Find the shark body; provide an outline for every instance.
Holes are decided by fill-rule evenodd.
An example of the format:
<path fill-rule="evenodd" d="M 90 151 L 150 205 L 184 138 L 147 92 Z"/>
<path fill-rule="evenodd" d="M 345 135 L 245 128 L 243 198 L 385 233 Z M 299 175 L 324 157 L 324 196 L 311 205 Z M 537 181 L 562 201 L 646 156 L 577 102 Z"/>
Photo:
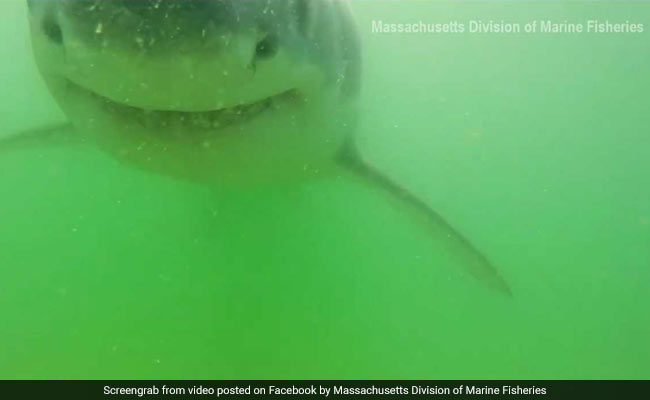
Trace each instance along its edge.
<path fill-rule="evenodd" d="M 308 179 L 337 175 L 353 176 L 379 190 L 415 212 L 467 270 L 487 286 L 512 296 L 510 287 L 484 255 L 470 241 L 428 205 L 363 160 L 354 143 L 361 69 L 360 41 L 349 5 L 343 0 L 49 0 L 28 0 L 32 42 L 36 63 L 50 91 L 75 128 L 80 141 L 95 144 L 129 165 L 172 177 L 228 187 Z M 6 140 L 0 147 L 11 147 L 39 139 L 38 131 Z M 43 137 L 59 137 L 57 129 L 45 130 Z"/>

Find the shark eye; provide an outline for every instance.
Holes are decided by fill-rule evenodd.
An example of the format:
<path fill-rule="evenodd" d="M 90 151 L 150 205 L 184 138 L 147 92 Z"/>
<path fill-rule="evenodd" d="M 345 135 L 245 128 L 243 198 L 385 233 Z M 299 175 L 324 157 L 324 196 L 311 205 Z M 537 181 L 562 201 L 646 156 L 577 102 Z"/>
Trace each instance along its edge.
<path fill-rule="evenodd" d="M 63 41 L 63 35 L 60 27 L 58 23 L 51 17 L 46 17 L 42 23 L 42 28 L 47 37 L 55 43 L 60 45 Z"/>
<path fill-rule="evenodd" d="M 257 43 L 255 51 L 255 59 L 266 59 L 274 56 L 278 49 L 278 38 L 274 35 L 267 35 L 264 39 Z"/>

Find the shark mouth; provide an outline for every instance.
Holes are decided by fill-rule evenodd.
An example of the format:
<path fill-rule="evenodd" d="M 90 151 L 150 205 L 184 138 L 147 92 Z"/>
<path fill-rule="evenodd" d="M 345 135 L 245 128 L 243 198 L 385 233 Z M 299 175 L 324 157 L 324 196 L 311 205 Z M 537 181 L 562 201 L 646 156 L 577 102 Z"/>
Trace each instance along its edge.
<path fill-rule="evenodd" d="M 250 103 L 204 111 L 185 111 L 146 109 L 114 101 L 93 91 L 84 88 L 68 80 L 69 87 L 76 91 L 83 91 L 101 105 L 102 109 L 109 114 L 127 123 L 134 124 L 148 130 L 153 130 L 162 135 L 166 132 L 182 133 L 187 132 L 211 132 L 247 122 L 268 110 L 279 107 L 284 104 L 298 102 L 301 97 L 297 89 L 291 89 Z"/>

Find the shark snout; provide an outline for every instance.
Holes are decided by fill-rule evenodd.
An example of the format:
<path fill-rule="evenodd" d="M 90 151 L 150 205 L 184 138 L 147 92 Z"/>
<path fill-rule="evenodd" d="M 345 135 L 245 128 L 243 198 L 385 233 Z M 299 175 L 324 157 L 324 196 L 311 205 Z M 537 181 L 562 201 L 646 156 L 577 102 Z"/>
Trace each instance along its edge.
<path fill-rule="evenodd" d="M 146 109 L 189 111 L 205 111 L 251 103 L 297 88 L 294 60 L 282 54 L 282 43 L 278 35 L 264 28 L 253 19 L 243 19 L 243 10 L 230 1 L 185 0 L 71 1 L 30 1 L 30 15 L 37 52 L 49 53 L 50 65 L 42 65 L 45 74 L 48 70 L 83 88 L 119 103 Z"/>

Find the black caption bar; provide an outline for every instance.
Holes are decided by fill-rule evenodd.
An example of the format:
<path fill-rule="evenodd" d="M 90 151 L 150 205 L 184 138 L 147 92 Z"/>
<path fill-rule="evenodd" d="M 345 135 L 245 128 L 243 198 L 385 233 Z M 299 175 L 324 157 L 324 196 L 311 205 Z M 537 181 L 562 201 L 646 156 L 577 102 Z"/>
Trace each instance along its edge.
<path fill-rule="evenodd" d="M 647 398 L 650 393 L 650 381 L 567 381 L 422 381 L 332 381 L 328 380 L 300 381 L 158 381 L 127 380 L 123 381 L 32 381 L 0 381 L 0 398 L 13 399 L 45 399 L 56 398 L 93 400 L 132 399 L 222 399 L 251 399 L 264 398 L 287 399 L 321 398 L 414 399 L 430 398 L 441 399 L 603 399 L 630 398 Z"/>

